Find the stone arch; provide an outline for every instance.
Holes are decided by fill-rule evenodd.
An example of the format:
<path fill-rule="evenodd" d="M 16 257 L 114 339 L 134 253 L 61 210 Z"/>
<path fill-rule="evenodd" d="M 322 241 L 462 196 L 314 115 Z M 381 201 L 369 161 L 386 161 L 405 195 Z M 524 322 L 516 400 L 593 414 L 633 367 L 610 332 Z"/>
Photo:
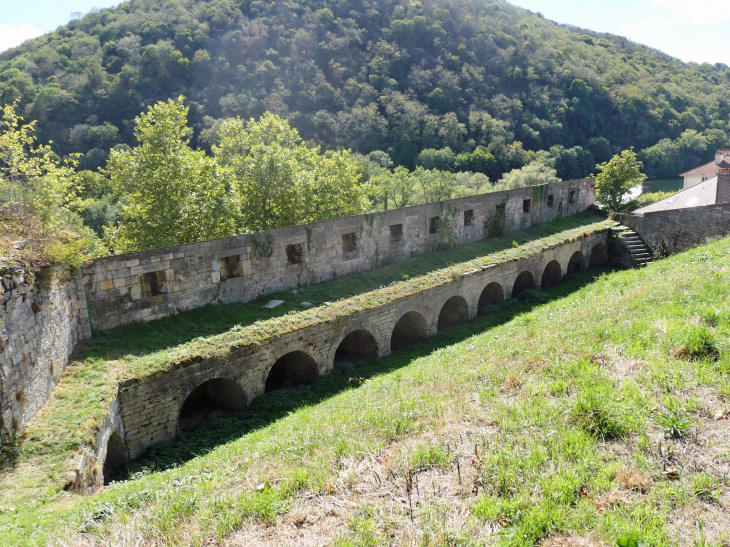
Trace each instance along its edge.
<path fill-rule="evenodd" d="M 517 296 L 526 290 L 532 289 L 536 289 L 534 277 L 530 271 L 524 271 L 519 274 L 514 283 L 511 295 L 513 298 Z"/>
<path fill-rule="evenodd" d="M 181 407 L 179 420 L 180 428 L 184 431 L 190 431 L 204 422 L 214 420 L 247 408 L 247 398 L 242 388 L 236 381 L 226 378 L 214 378 L 204 382 L 191 391 Z"/>
<path fill-rule="evenodd" d="M 104 485 L 108 485 L 115 477 L 115 472 L 122 468 L 126 462 L 127 457 L 126 450 L 126 446 L 120 434 L 115 429 L 111 434 L 107 442 L 106 455 L 103 466 Z"/>
<path fill-rule="evenodd" d="M 469 312 L 468 305 L 465 299 L 461 295 L 456 295 L 449 298 L 443 305 L 438 318 L 437 328 L 439 332 L 459 325 L 469 320 Z"/>
<path fill-rule="evenodd" d="M 315 379 L 319 376 L 319 370 L 316 362 L 310 355 L 303 351 L 293 351 L 284 355 L 277 360 L 271 368 L 268 374 L 265 385 L 265 392 L 269 392 L 290 385 L 295 385 L 302 384 Z"/>
<path fill-rule="evenodd" d="M 552 260 L 546 265 L 541 278 L 541 289 L 548 289 L 559 285 L 562 280 L 562 270 L 559 263 L 555 260 Z"/>
<path fill-rule="evenodd" d="M 335 361 L 348 361 L 352 363 L 358 363 L 367 361 L 378 357 L 379 353 L 378 343 L 372 333 L 363 329 L 359 329 L 351 332 L 343 338 L 336 350 L 334 358 Z"/>
<path fill-rule="evenodd" d="M 591 250 L 589 267 L 603 266 L 608 261 L 607 252 L 605 246 L 601 243 L 597 243 Z"/>
<path fill-rule="evenodd" d="M 489 305 L 494 305 L 504 300 L 504 291 L 501 285 L 496 282 L 490 282 L 483 290 L 480 296 L 478 303 L 479 308 Z"/>
<path fill-rule="evenodd" d="M 568 274 L 572 274 L 584 270 L 584 254 L 580 251 L 576 251 L 571 257 L 568 264 L 567 271 Z"/>
<path fill-rule="evenodd" d="M 395 351 L 426 340 L 428 337 L 428 329 L 425 318 L 420 312 L 414 311 L 410 311 L 402 316 L 394 326 L 391 336 L 391 351 Z"/>

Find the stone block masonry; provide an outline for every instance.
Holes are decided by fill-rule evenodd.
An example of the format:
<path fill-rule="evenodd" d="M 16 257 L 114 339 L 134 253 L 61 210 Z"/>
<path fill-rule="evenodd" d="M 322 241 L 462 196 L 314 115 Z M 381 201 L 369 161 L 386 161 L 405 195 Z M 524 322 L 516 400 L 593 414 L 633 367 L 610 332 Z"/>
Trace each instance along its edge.
<path fill-rule="evenodd" d="M 644 213 L 643 216 L 623 214 L 617 216 L 617 220 L 635 231 L 654 252 L 661 254 L 668 254 L 681 252 L 706 243 L 713 239 L 730 235 L 730 203 Z"/>
<path fill-rule="evenodd" d="M 488 236 L 484 223 L 503 209 L 508 229 L 518 230 L 583 211 L 595 202 L 595 179 L 581 179 L 545 185 L 479 195 L 383 212 L 343 218 L 202 242 L 97 259 L 81 271 L 88 315 L 82 319 L 85 336 L 93 329 L 107 329 L 135 321 L 147 321 L 211 303 L 224 303 L 251 300 L 263 294 L 314 284 L 354 272 L 364 271 L 447 246 L 472 242 Z"/>
<path fill-rule="evenodd" d="M 542 249 L 532 255 L 483 266 L 458 275 L 436 286 L 398 297 L 359 311 L 347 311 L 301 328 L 296 328 L 241 345 L 234 343 L 220 355 L 209 358 L 193 355 L 165 370 L 144 377 L 126 380 L 119 385 L 118 398 L 120 416 L 129 458 L 139 457 L 150 445 L 176 437 L 186 400 L 209 385 L 208 395 L 224 406 L 238 410 L 245 408 L 256 397 L 289 381 L 293 383 L 318 377 L 332 371 L 337 355 L 347 354 L 349 358 L 386 356 L 393 350 L 424 339 L 442 330 L 474 318 L 480 306 L 497 302 L 531 288 L 549 288 L 559 283 L 566 274 L 607 262 L 609 228 L 582 235 Z"/>
<path fill-rule="evenodd" d="M 63 270 L 48 268 L 33 276 L 18 268 L 0 273 L 0 445 L 13 438 L 44 404 L 63 373 L 75 343 L 81 332 L 79 328 L 79 316 L 86 311 L 81 309 L 74 280 Z"/>

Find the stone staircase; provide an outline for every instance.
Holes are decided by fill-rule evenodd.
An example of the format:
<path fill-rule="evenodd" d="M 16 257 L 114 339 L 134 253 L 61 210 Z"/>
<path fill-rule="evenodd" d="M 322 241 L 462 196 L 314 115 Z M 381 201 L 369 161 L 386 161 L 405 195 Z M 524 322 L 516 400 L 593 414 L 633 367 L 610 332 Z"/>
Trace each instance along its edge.
<path fill-rule="evenodd" d="M 643 267 L 653 263 L 653 257 L 651 249 L 647 246 L 637 233 L 622 225 L 619 225 L 612 229 L 624 243 L 628 249 L 631 255 L 633 261 L 637 267 Z"/>

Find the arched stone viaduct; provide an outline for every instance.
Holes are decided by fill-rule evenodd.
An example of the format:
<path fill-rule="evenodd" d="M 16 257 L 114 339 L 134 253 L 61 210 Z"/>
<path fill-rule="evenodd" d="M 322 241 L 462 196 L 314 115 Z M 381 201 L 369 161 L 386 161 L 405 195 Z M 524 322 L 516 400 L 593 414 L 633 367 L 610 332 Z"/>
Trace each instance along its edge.
<path fill-rule="evenodd" d="M 566 274 L 607 262 L 608 229 L 604 229 L 543 250 L 531 256 L 490 265 L 466 273 L 450 282 L 392 300 L 372 308 L 344 315 L 303 328 L 282 333 L 229 351 L 225 355 L 212 359 L 192 358 L 163 373 L 123 382 L 119 387 L 118 405 L 128 458 L 137 458 L 152 444 L 176 437 L 182 410 L 199 400 L 211 400 L 229 409 L 244 410 L 255 397 L 289 383 L 296 384 L 327 374 L 333 369 L 336 358 L 347 358 L 353 361 L 386 355 L 393 351 L 428 338 L 440 331 L 476 317 L 480 306 L 509 298 L 526 289 L 551 287 L 560 283 Z"/>

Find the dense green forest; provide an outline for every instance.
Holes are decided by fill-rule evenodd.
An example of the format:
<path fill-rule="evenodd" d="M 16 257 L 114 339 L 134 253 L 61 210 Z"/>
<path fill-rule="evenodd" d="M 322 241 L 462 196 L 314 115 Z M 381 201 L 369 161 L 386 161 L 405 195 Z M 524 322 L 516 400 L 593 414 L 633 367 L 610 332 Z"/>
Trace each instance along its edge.
<path fill-rule="evenodd" d="M 52 141 L 57 154 L 84 153 L 79 168 L 92 169 L 105 164 L 112 146 L 135 145 L 134 118 L 152 104 L 182 94 L 187 98 L 193 145 L 211 151 L 224 117 L 259 118 L 266 110 L 287 119 L 306 141 L 330 149 L 349 149 L 362 155 L 384 151 L 395 165 L 413 169 L 416 165 L 485 173 L 493 183 L 504 173 L 531 161 L 526 151 L 547 150 L 560 179 L 584 176 L 621 149 L 636 147 L 650 176 L 668 177 L 710 159 L 714 148 L 728 143 L 730 71 L 726 65 L 687 64 L 621 37 L 565 27 L 499 0 L 294 0 L 287 2 L 236 0 L 129 0 L 112 9 L 96 10 L 46 35 L 0 55 L 0 103 L 20 102 L 18 109 L 28 120 L 36 120 L 40 142 Z"/>

